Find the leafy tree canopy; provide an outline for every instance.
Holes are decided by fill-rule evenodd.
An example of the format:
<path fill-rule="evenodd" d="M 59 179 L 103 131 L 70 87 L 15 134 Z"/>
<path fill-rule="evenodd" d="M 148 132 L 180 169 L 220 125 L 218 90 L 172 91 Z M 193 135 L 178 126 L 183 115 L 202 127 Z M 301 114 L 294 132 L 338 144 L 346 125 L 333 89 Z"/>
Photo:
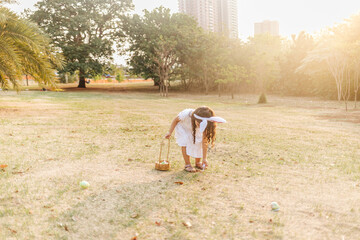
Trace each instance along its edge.
<path fill-rule="evenodd" d="M 37 23 L 44 31 L 50 35 L 54 44 L 62 50 L 66 60 L 66 64 L 63 71 L 73 73 L 77 70 L 79 71 L 79 87 L 85 87 L 85 77 L 94 76 L 103 72 L 104 67 L 112 58 L 115 43 L 120 43 L 123 36 L 121 29 L 124 13 L 132 8 L 132 0 L 42 0 L 36 4 L 37 10 L 30 15 L 30 18 Z"/>
<path fill-rule="evenodd" d="M 127 24 L 124 24 L 124 31 L 126 32 L 130 46 L 129 49 L 131 56 L 129 63 L 134 73 L 141 75 L 145 78 L 151 78 L 159 82 L 160 86 L 166 88 L 165 96 L 167 92 L 168 81 L 170 78 L 179 62 L 179 57 L 183 51 L 186 51 L 187 46 L 191 45 L 195 32 L 200 31 L 195 20 L 187 15 L 177 13 L 172 15 L 169 10 L 161 7 L 150 12 L 145 9 L 144 16 L 135 15 L 127 19 Z"/>

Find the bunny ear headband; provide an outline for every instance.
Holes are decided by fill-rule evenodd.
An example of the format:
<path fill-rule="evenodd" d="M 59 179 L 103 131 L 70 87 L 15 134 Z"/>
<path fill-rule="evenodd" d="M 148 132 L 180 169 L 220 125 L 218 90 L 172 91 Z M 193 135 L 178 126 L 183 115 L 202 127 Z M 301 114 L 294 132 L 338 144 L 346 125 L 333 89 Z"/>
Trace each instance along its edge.
<path fill-rule="evenodd" d="M 195 114 L 194 113 L 194 117 L 200 120 L 202 120 L 202 122 L 200 124 L 200 129 L 201 133 L 202 131 L 203 133 L 206 128 L 208 123 L 208 121 L 213 122 L 222 123 L 226 123 L 226 120 L 220 117 L 213 117 L 207 118 L 201 117 Z"/>

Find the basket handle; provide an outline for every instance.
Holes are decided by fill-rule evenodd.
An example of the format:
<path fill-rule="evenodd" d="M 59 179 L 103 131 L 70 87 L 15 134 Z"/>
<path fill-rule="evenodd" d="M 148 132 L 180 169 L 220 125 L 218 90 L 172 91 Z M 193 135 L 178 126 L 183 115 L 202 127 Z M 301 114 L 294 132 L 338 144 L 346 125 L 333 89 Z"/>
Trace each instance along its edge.
<path fill-rule="evenodd" d="M 159 162 L 160 163 L 161 163 L 162 147 L 162 146 L 166 144 L 164 143 L 165 139 L 164 138 L 161 142 L 160 147 Z M 170 145 L 170 137 L 168 140 L 168 148 L 167 157 L 166 161 L 169 162 Z"/>

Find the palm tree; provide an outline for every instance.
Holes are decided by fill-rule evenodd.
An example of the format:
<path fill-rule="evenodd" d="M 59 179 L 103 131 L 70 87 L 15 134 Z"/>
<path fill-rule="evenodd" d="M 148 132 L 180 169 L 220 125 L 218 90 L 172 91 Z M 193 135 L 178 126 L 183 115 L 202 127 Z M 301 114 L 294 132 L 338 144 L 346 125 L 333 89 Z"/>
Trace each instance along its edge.
<path fill-rule="evenodd" d="M 12 87 L 19 90 L 19 79 L 22 79 L 22 75 L 25 74 L 32 76 L 36 82 L 42 85 L 46 85 L 55 86 L 55 73 L 54 66 L 60 66 L 61 62 L 57 56 L 51 52 L 50 41 L 35 24 L 25 19 L 19 17 L 1 4 L 15 2 L 12 0 L 0 0 L 0 82 L 1 88 L 6 89 Z"/>

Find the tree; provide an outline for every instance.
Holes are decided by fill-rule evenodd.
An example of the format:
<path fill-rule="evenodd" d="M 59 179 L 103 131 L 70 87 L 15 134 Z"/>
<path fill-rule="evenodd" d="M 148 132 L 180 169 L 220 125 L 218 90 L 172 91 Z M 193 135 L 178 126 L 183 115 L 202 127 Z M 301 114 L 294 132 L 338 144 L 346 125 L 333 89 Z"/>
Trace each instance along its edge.
<path fill-rule="evenodd" d="M 141 75 L 145 78 L 152 78 L 160 83 L 160 94 L 163 96 L 168 96 L 168 91 L 169 81 L 176 72 L 176 68 L 179 62 L 179 57 L 184 43 L 190 41 L 191 35 L 189 32 L 196 31 L 197 27 L 195 20 L 188 16 L 183 14 L 170 14 L 170 10 L 161 7 L 150 12 L 145 9 L 143 18 L 136 14 L 128 18 L 127 24 L 124 25 L 124 30 L 128 36 L 128 40 L 130 45 L 129 49 L 131 56 L 129 63 L 134 73 Z"/>
<path fill-rule="evenodd" d="M 206 36 L 202 28 L 196 28 L 186 33 L 191 35 L 186 37 L 187 41 L 182 41 L 181 43 L 178 62 L 178 68 L 176 68 L 176 75 L 180 77 L 183 86 L 186 91 L 200 78 L 199 70 L 201 66 L 200 65 L 199 61 L 202 50 L 202 47 L 204 43 L 204 39 Z"/>
<path fill-rule="evenodd" d="M 219 85 L 220 87 L 220 83 L 229 85 L 232 98 L 233 100 L 234 98 L 234 92 L 236 89 L 238 84 L 243 81 L 248 77 L 247 71 L 245 67 L 236 65 L 228 65 L 224 67 L 223 67 L 221 71 L 221 78 L 216 81 Z M 220 90 L 219 93 L 220 95 Z"/>
<path fill-rule="evenodd" d="M 347 111 L 348 107 L 348 101 L 351 95 L 351 91 L 352 67 L 354 65 L 352 59 L 352 50 L 353 46 L 351 42 L 348 37 L 349 30 L 348 25 L 339 25 L 331 29 L 325 34 L 322 37 L 318 44 L 313 50 L 309 52 L 306 58 L 302 61 L 302 65 L 298 68 L 300 71 L 306 69 L 307 65 L 311 65 L 315 62 L 322 62 L 326 63 L 327 68 L 333 77 L 335 81 L 337 90 L 337 97 L 338 101 L 344 100 L 345 106 Z"/>
<path fill-rule="evenodd" d="M 353 79 L 354 95 L 354 103 L 355 101 L 354 108 L 358 107 L 357 106 L 357 97 L 359 89 L 360 77 L 360 40 L 356 42 L 355 42 L 353 50 L 354 50 L 353 54 L 356 56 L 353 56 L 353 65 L 354 75 Z"/>
<path fill-rule="evenodd" d="M 51 51 L 50 41 L 46 35 L 33 23 L 27 20 L 21 18 L 3 6 L 1 4 L 15 2 L 13 1 L 0 1 L 0 79 L 1 88 L 6 89 L 13 87 L 19 89 L 19 81 L 24 73 L 33 77 L 35 81 L 42 85 L 55 85 L 55 72 L 54 65 L 61 67 L 61 61 L 59 57 Z"/>
<path fill-rule="evenodd" d="M 193 58 L 196 59 L 196 64 L 195 62 L 193 70 L 197 73 L 200 80 L 204 88 L 206 96 L 209 92 L 211 87 L 216 86 L 215 81 L 219 78 L 221 69 L 224 63 L 228 63 L 226 61 L 228 54 L 228 39 L 222 36 L 220 36 L 214 33 L 208 33 L 202 35 L 201 39 L 201 43 L 196 54 Z"/>
<path fill-rule="evenodd" d="M 78 70 L 79 72 L 79 88 L 86 88 L 85 78 L 103 73 L 104 67 L 112 57 L 115 43 L 121 43 L 123 35 L 121 30 L 123 17 L 124 13 L 132 8 L 132 4 L 131 0 L 58 0 L 54 1 L 46 0 L 42 0 L 36 4 L 37 10 L 30 14 L 30 18 L 38 24 L 45 32 L 49 34 L 55 46 L 61 48 L 66 60 L 66 64 L 63 71 L 73 73 Z"/>
<path fill-rule="evenodd" d="M 251 52 L 250 62 L 251 66 L 251 75 L 255 81 L 257 91 L 265 94 L 269 88 L 279 85 L 274 82 L 280 78 L 280 71 L 279 60 L 281 52 L 281 39 L 276 36 L 272 36 L 269 34 L 264 34 L 262 35 L 257 35 L 254 37 L 249 39 L 248 47 L 250 48 Z"/>
<path fill-rule="evenodd" d="M 348 18 L 343 26 L 344 27 L 346 27 L 347 33 L 346 31 L 346 36 L 347 40 L 351 46 L 349 48 L 349 55 L 350 55 L 353 73 L 353 81 L 354 99 L 355 105 L 354 103 L 354 108 L 358 107 L 357 106 L 357 97 L 359 89 L 360 73 L 360 14 L 352 16 L 349 20 Z"/>
<path fill-rule="evenodd" d="M 305 58 L 308 52 L 312 50 L 315 46 L 315 42 L 312 36 L 304 32 L 301 32 L 297 35 L 292 35 L 290 45 L 287 50 L 280 62 L 281 74 L 281 90 L 285 93 L 293 95 L 304 95 L 310 91 L 312 87 L 311 80 L 310 76 L 302 72 L 297 72 L 296 69 L 301 65 L 301 61 Z"/>

